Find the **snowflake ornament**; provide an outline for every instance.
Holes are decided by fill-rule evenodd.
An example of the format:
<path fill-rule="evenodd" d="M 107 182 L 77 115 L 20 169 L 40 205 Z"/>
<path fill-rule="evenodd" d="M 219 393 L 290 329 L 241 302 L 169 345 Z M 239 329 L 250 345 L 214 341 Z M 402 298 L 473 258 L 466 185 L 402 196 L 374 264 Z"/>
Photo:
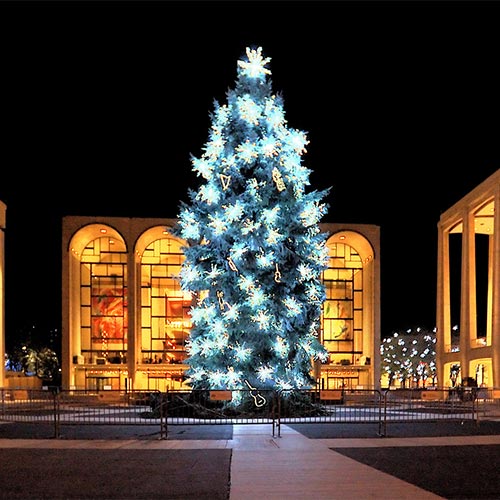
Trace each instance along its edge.
<path fill-rule="evenodd" d="M 246 52 L 247 57 L 248 61 L 238 60 L 238 66 L 242 69 L 242 73 L 246 74 L 248 77 L 255 78 L 261 78 L 267 74 L 271 74 L 270 70 L 264 67 L 272 60 L 268 57 L 264 59 L 262 56 L 262 47 L 258 47 L 257 49 L 251 49 L 247 47 Z"/>

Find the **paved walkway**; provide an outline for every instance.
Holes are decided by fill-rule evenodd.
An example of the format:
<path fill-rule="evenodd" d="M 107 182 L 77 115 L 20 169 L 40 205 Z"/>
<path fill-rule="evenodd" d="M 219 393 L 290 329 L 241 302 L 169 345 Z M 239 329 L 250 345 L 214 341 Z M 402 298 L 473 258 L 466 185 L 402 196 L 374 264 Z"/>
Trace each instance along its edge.
<path fill-rule="evenodd" d="M 472 445 L 477 444 L 500 445 L 500 435 L 488 435 L 408 438 L 310 439 L 283 424 L 279 437 L 273 437 L 271 425 L 233 425 L 233 439 L 223 440 L 147 440 L 125 439 L 116 440 L 18 439 L 0 439 L 0 448 L 57 449 L 88 449 L 142 450 L 207 450 L 232 450 L 230 461 L 230 491 L 229 500 L 294 499 L 312 498 L 316 500 L 403 499 L 422 500 L 444 498 L 336 452 L 332 448 L 423 446 Z M 185 483 L 186 498 L 194 498 L 189 492 L 190 485 L 188 479 Z M 161 496 L 161 498 L 182 498 L 182 496 Z"/>
<path fill-rule="evenodd" d="M 273 499 L 298 499 L 311 498 L 316 500 L 323 499 L 385 499 L 391 498 L 417 500 L 436 499 L 440 497 L 333 451 L 329 449 L 340 444 L 354 446 L 353 440 L 319 439 L 309 439 L 286 426 L 281 427 L 281 438 L 270 438 L 262 434 L 262 430 L 257 427 L 235 426 L 233 433 L 233 455 L 231 467 L 231 481 L 230 500 Z M 363 447 L 370 440 L 362 439 Z M 380 444 L 382 440 L 379 438 L 373 440 Z"/>

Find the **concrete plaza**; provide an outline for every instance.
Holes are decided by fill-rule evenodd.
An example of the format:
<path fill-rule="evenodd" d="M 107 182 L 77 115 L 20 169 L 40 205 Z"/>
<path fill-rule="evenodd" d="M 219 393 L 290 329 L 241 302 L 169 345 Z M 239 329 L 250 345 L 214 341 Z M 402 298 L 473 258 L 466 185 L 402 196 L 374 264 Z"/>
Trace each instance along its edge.
<path fill-rule="evenodd" d="M 332 435 L 331 427 L 319 425 L 304 427 L 282 425 L 279 437 L 273 436 L 270 425 L 232 425 L 228 436 L 223 436 L 225 430 L 220 427 L 209 429 L 173 429 L 167 440 L 153 435 L 103 439 L 88 435 L 86 439 L 70 438 L 54 439 L 0 438 L 1 457 L 0 462 L 1 498 L 60 499 L 192 499 L 234 500 L 281 499 L 369 499 L 498 498 L 500 480 L 496 472 L 500 450 L 500 434 L 498 425 L 488 428 L 484 422 L 483 433 L 447 435 L 444 422 L 442 428 L 431 435 L 404 437 L 318 437 L 313 434 Z"/>

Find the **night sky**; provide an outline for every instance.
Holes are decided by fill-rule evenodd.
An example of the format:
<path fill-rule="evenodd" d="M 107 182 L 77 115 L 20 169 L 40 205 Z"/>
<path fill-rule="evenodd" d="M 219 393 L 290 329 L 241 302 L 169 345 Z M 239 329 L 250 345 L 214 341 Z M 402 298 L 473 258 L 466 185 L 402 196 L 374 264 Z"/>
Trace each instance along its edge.
<path fill-rule="evenodd" d="M 269 57 L 273 92 L 282 94 L 289 127 L 306 131 L 310 142 L 302 163 L 312 170 L 310 190 L 330 188 L 328 216 L 322 222 L 375 224 L 381 227 L 382 311 L 382 336 L 414 326 L 435 326 L 437 230 L 439 215 L 499 168 L 500 93 L 498 39 L 498 6 L 493 2 L 218 2 L 176 2 L 4 2 L 0 4 L 2 124 L 0 199 L 7 204 L 6 257 L 6 331 L 8 343 L 23 325 L 37 324 L 44 328 L 61 328 L 61 218 L 66 215 L 147 217 L 177 217 L 180 200 L 187 200 L 187 189 L 198 185 L 191 168 L 190 155 L 200 156 L 209 132 L 214 99 L 224 104 L 228 88 L 235 86 L 237 62 L 249 46 L 263 48 L 263 56 Z"/>

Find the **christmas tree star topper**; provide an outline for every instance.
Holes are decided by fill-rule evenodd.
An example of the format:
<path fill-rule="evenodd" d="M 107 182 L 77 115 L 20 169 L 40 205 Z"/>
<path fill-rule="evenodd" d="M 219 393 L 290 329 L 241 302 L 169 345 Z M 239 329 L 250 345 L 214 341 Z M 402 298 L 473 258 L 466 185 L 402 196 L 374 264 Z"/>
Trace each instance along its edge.
<path fill-rule="evenodd" d="M 239 60 L 238 65 L 248 77 L 257 78 L 263 77 L 267 74 L 271 74 L 270 70 L 264 67 L 272 60 L 268 57 L 264 59 L 262 57 L 262 47 L 258 47 L 256 50 L 248 48 L 246 50 L 248 61 Z"/>

